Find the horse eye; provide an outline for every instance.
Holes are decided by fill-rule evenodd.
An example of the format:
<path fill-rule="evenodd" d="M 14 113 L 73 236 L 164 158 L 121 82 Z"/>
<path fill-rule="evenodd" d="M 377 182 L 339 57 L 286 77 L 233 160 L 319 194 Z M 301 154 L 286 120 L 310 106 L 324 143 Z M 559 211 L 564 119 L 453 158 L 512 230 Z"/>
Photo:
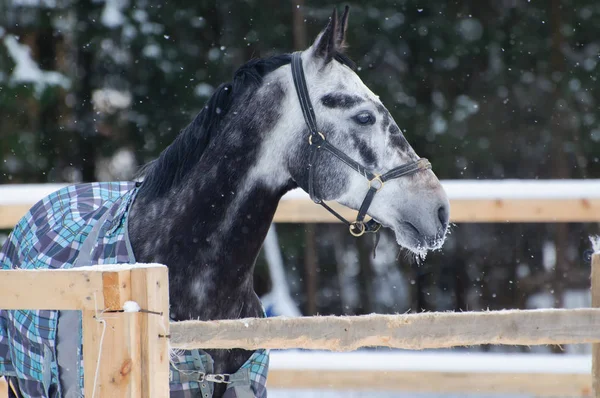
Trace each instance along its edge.
<path fill-rule="evenodd" d="M 353 117 L 353 118 L 356 123 L 363 125 L 371 125 L 375 123 L 375 118 L 371 113 L 367 112 L 363 112 Z"/>

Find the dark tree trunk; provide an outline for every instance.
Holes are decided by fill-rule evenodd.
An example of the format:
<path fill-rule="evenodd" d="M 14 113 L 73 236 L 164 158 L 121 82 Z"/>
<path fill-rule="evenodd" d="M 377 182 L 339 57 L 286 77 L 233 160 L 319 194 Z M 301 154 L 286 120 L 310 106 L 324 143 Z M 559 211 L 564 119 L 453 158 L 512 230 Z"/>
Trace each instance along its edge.
<path fill-rule="evenodd" d="M 293 45 L 295 50 L 304 50 L 307 46 L 306 25 L 304 21 L 305 17 L 304 7 L 305 9 L 304 0 L 296 0 L 292 2 L 293 8 L 292 7 L 293 17 Z"/>
<path fill-rule="evenodd" d="M 305 250 L 304 259 L 305 273 L 306 295 L 307 299 L 306 304 L 306 315 L 315 315 L 317 312 L 317 295 L 318 291 L 317 262 L 318 261 L 316 239 L 316 228 L 315 224 L 306 224 L 305 231 Z"/>
<path fill-rule="evenodd" d="M 76 131 L 78 143 L 79 156 L 78 160 L 83 182 L 96 181 L 96 170 L 95 166 L 96 158 L 97 136 L 95 128 L 92 103 L 91 101 L 93 86 L 92 78 L 94 61 L 94 47 L 93 42 L 95 34 L 94 23 L 91 19 L 95 6 L 91 0 L 80 0 L 75 3 L 76 17 L 76 27 L 78 31 L 76 38 L 76 73 L 75 96 Z"/>
<path fill-rule="evenodd" d="M 38 152 L 47 158 L 47 174 L 49 181 L 55 181 L 58 176 L 52 172 L 52 168 L 61 169 L 57 163 L 60 153 L 60 136 L 58 133 L 58 117 L 59 111 L 57 98 L 55 94 L 56 90 L 51 89 L 46 92 L 44 97 L 40 104 L 38 124 L 39 138 L 38 144 L 39 146 Z M 57 65 L 56 38 L 51 18 L 52 16 L 50 9 L 44 9 L 39 13 L 40 21 L 40 28 L 37 32 L 36 41 L 36 48 L 40 68 L 44 70 L 57 70 Z"/>

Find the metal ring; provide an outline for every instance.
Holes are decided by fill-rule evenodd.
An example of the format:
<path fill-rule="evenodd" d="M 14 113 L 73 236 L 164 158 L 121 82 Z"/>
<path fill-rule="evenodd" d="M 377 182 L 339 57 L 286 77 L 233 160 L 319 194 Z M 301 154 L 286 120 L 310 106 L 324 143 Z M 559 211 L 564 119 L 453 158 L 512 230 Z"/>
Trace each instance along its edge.
<path fill-rule="evenodd" d="M 384 181 L 381 179 L 381 175 L 376 175 L 373 179 L 369 180 L 369 188 L 373 188 L 374 187 L 373 184 L 374 181 L 379 182 L 379 187 L 375 187 L 376 191 L 377 192 L 378 192 L 382 189 L 384 185 Z"/>
<path fill-rule="evenodd" d="M 349 231 L 353 236 L 358 237 L 362 236 L 365 233 L 366 229 L 365 223 L 361 221 L 355 221 L 351 223 L 350 222 Z M 358 229 L 358 232 L 355 231 L 355 228 Z"/>
<path fill-rule="evenodd" d="M 321 138 L 324 142 L 325 141 L 325 137 L 321 132 L 317 132 L 317 133 Z M 309 137 L 309 144 L 312 145 L 313 145 L 312 140 L 313 134 L 310 134 Z"/>

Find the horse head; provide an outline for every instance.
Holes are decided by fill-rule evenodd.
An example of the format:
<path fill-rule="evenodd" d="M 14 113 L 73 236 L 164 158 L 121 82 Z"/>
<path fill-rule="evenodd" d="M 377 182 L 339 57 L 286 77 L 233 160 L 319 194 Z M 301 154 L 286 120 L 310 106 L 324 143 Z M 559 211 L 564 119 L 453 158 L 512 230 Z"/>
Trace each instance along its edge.
<path fill-rule="evenodd" d="M 360 235 L 371 226 L 381 224 L 392 229 L 399 244 L 416 253 L 440 248 L 445 239 L 449 218 L 449 203 L 445 192 L 427 160 L 419 158 L 382 102 L 361 80 L 344 52 L 348 13 L 348 7 L 339 21 L 335 9 L 328 24 L 308 49 L 292 56 L 292 63 L 267 76 L 264 88 L 276 84 L 287 86 L 282 103 L 281 118 L 271 139 L 275 154 L 281 154 L 289 179 L 309 193 L 315 202 L 334 201 L 359 211 L 359 220 L 351 224 L 351 233 Z M 361 220 L 367 214 L 374 219 L 370 224 Z"/>

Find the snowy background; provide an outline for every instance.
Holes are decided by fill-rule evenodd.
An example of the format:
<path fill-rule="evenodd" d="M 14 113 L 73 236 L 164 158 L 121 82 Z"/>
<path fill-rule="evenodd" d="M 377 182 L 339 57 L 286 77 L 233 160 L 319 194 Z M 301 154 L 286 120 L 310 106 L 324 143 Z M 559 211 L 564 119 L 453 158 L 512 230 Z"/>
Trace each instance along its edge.
<path fill-rule="evenodd" d="M 600 92 L 598 66 L 600 51 L 600 4 L 593 0 L 480 0 L 476 1 L 352 0 L 347 53 L 357 64 L 360 77 L 383 101 L 417 153 L 429 159 L 451 197 L 545 197 L 598 196 L 600 172 Z M 234 70 L 249 59 L 306 48 L 326 22 L 336 1 L 223 0 L 219 2 L 136 0 L 1 0 L 0 5 L 0 184 L 37 184 L 130 179 L 140 165 L 156 157 L 190 121 L 221 82 L 229 81 Z M 599 232 L 597 223 L 545 224 L 481 224 L 456 224 L 443 250 L 418 263 L 398 248 L 387 231 L 383 232 L 375 260 L 371 257 L 372 241 L 352 239 L 341 224 L 277 224 L 269 235 L 256 267 L 255 288 L 272 312 L 292 315 L 389 313 L 590 306 L 588 236 Z M 478 346 L 460 352 L 543 354 L 566 357 L 588 354 L 590 346 L 514 347 Z M 521 179 L 579 180 L 556 185 L 507 183 L 473 187 L 472 180 Z M 19 203 L 23 194 L 1 189 L 0 203 Z M 279 391 L 271 396 L 296 396 L 293 392 Z M 344 391 L 342 397 L 367 396 Z M 9 233 L 0 230 L 0 241 Z M 33 187 L 29 196 L 40 194 Z"/>

